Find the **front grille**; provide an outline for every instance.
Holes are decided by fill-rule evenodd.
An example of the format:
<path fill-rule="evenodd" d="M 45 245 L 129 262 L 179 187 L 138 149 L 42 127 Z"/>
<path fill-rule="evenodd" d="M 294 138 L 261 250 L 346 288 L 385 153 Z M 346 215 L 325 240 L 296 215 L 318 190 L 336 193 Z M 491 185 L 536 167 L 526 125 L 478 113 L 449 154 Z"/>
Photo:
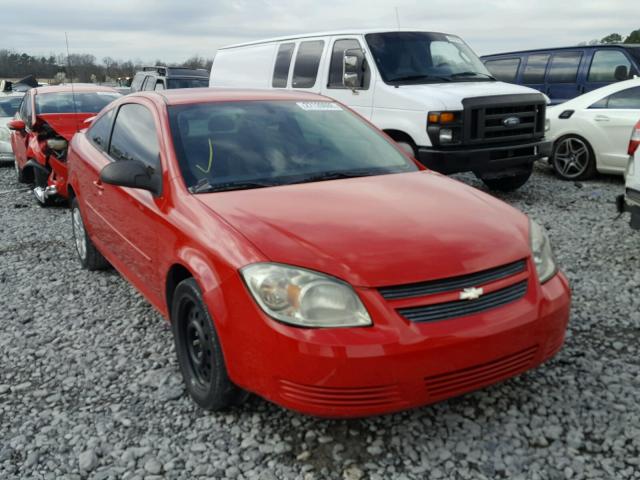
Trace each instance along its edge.
<path fill-rule="evenodd" d="M 544 136 L 545 110 L 545 101 L 540 95 L 516 95 L 510 96 L 488 97 L 464 100 L 465 107 L 466 139 L 470 144 L 497 143 L 534 140 Z M 510 126 L 508 119 L 518 120 L 516 124 Z"/>
<path fill-rule="evenodd" d="M 640 191 L 635 190 L 627 187 L 626 191 L 626 195 L 627 199 L 635 203 L 640 204 Z"/>
<path fill-rule="evenodd" d="M 466 275 L 437 280 L 403 285 L 379 288 L 379 291 L 385 299 L 391 300 L 415 297 L 473 287 L 477 287 L 526 271 L 526 260 L 521 260 L 506 265 Z"/>
<path fill-rule="evenodd" d="M 390 406 L 400 403 L 402 399 L 398 385 L 387 385 L 363 387 L 328 387 L 305 385 L 284 380 L 280 380 L 280 395 L 284 398 L 293 401 L 316 406 L 344 408 Z"/>
<path fill-rule="evenodd" d="M 424 378 L 428 393 L 432 397 L 442 397 L 476 389 L 516 375 L 523 372 L 529 368 L 534 360 L 537 352 L 537 345 L 529 348 L 484 364 L 435 376 Z"/>
<path fill-rule="evenodd" d="M 410 321 L 415 322 L 429 322 L 456 318 L 478 313 L 499 307 L 515 301 L 525 296 L 527 288 L 527 282 L 526 280 L 502 289 L 486 294 L 475 300 L 460 300 L 443 303 L 398 309 L 398 313 Z"/>

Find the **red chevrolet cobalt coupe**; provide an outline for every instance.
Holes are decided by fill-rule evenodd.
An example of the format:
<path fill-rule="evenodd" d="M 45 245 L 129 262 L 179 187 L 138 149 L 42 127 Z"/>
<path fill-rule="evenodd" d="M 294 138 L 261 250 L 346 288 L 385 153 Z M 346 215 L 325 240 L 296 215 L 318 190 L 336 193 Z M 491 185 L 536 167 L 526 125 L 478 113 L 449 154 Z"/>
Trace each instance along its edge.
<path fill-rule="evenodd" d="M 67 199 L 67 166 L 66 159 L 68 142 L 77 131 L 85 127 L 84 121 L 93 116 L 109 103 L 122 95 L 110 87 L 86 85 L 64 85 L 30 89 L 25 95 L 15 119 L 8 123 L 8 128 L 13 131 L 11 141 L 14 154 L 17 177 L 20 182 L 35 184 L 34 193 L 37 200 L 44 205 L 49 205 L 59 198 Z"/>
<path fill-rule="evenodd" d="M 73 228 L 76 249 L 83 266 L 91 270 L 111 264 L 138 289 L 172 324 L 180 367 L 190 396 L 205 409 L 218 409 L 238 401 L 247 390 L 286 407 L 314 415 L 333 417 L 365 416 L 419 406 L 461 394 L 515 376 L 544 362 L 561 349 L 569 316 L 570 292 L 566 278 L 557 270 L 545 230 L 517 210 L 477 190 L 420 167 L 384 135 L 347 108 L 323 97 L 301 93 L 192 89 L 136 94 L 119 99 L 104 110 L 88 130 L 73 137 L 69 154 Z"/>

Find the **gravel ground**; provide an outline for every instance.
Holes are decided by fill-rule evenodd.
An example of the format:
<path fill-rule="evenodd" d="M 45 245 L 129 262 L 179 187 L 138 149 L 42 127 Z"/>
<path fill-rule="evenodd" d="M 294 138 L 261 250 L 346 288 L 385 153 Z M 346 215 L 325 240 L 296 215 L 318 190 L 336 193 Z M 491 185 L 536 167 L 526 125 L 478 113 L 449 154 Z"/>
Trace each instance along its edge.
<path fill-rule="evenodd" d="M 88 273 L 79 268 L 72 245 L 69 213 L 65 208 L 40 209 L 27 191 L 0 195 L 0 479 L 39 478 L 150 479 L 158 478 L 333 479 L 558 479 L 583 478 L 606 479 L 640 478 L 640 375 L 637 337 L 640 331 L 639 258 L 640 235 L 630 232 L 626 219 L 616 220 L 612 199 L 623 190 L 620 178 L 602 178 L 581 184 L 560 182 L 542 165 L 523 189 L 501 198 L 539 219 L 549 230 L 557 256 L 572 284 L 574 301 L 568 340 L 559 355 L 541 368 L 501 384 L 447 402 L 407 412 L 361 420 L 329 421 L 306 417 L 254 398 L 241 408 L 213 415 L 197 409 L 184 392 L 173 348 L 172 336 L 162 318 L 116 272 Z M 0 192 L 20 188 L 10 167 L 0 169 Z M 459 178 L 481 188 L 474 178 L 463 175 Z"/>

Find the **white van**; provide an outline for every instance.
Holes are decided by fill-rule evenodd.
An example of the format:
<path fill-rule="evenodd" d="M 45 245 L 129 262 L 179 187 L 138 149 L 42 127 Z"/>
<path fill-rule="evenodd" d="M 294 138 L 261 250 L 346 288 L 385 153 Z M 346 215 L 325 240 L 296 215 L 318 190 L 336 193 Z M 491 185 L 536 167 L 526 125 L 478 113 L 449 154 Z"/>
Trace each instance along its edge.
<path fill-rule="evenodd" d="M 548 99 L 536 90 L 495 80 L 469 46 L 458 35 L 397 29 L 384 30 L 350 31 L 300 35 L 224 47 L 216 51 L 209 86 L 270 89 L 292 89 L 310 91 L 332 97 L 355 110 L 385 132 L 425 165 L 443 173 L 472 171 L 492 189 L 513 190 L 524 184 L 529 177 L 535 160 L 550 155 L 550 143 L 545 141 L 545 110 Z"/>

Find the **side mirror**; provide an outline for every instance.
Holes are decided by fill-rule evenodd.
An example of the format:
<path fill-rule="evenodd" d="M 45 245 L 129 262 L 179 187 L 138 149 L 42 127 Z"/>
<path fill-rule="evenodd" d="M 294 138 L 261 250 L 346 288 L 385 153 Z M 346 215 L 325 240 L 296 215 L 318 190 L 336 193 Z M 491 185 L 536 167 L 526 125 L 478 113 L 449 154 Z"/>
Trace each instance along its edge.
<path fill-rule="evenodd" d="M 615 68 L 614 74 L 614 78 L 618 81 L 621 81 L 625 80 L 629 78 L 628 68 L 624 65 L 620 65 Z"/>
<path fill-rule="evenodd" d="M 109 164 L 102 169 L 100 173 L 100 180 L 104 183 L 120 186 L 146 190 L 151 192 L 156 195 L 160 195 L 162 188 L 162 182 L 161 175 L 155 171 L 152 167 L 148 166 L 137 160 L 120 160 Z"/>
<path fill-rule="evenodd" d="M 26 128 L 25 122 L 21 120 L 17 119 L 12 119 L 14 120 L 10 120 L 7 124 L 7 126 L 10 130 L 17 131 L 24 131 Z"/>
<path fill-rule="evenodd" d="M 364 77 L 364 52 L 360 49 L 349 49 L 344 52 L 343 61 L 343 82 L 344 86 L 356 90 L 354 89 L 362 88 Z"/>

